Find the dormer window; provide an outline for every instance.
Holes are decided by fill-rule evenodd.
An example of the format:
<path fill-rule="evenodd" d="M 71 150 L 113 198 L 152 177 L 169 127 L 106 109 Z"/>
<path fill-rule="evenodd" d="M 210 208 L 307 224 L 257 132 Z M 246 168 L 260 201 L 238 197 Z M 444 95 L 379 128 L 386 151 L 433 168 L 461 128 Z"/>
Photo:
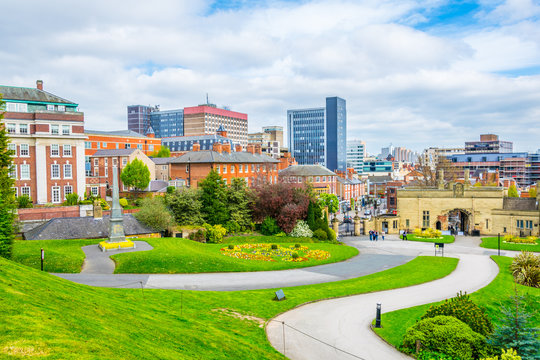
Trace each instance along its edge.
<path fill-rule="evenodd" d="M 47 111 L 53 111 L 55 110 L 55 106 L 50 104 L 47 104 Z"/>
<path fill-rule="evenodd" d="M 28 110 L 27 104 L 25 103 L 17 103 L 7 102 L 6 105 L 6 110 L 9 112 L 27 112 Z"/>
<path fill-rule="evenodd" d="M 66 109 L 65 105 L 58 105 L 58 111 L 60 111 L 65 112 L 66 110 Z"/>

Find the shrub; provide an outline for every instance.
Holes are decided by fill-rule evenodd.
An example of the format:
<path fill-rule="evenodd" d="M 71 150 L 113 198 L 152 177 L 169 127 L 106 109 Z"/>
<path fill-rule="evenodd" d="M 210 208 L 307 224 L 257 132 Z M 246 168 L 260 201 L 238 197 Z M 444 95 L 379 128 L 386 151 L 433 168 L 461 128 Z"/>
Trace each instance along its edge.
<path fill-rule="evenodd" d="M 272 244 L 271 247 L 272 250 L 277 250 L 278 249 L 278 245 L 276 244 Z"/>
<path fill-rule="evenodd" d="M 301 246 L 301 245 L 297 243 L 293 246 L 296 248 L 300 248 Z"/>
<path fill-rule="evenodd" d="M 296 237 L 313 237 L 313 233 L 310 229 L 308 224 L 303 220 L 298 220 L 298 221 L 293 229 L 289 234 L 289 236 Z"/>
<path fill-rule="evenodd" d="M 281 232 L 281 230 L 277 224 L 275 219 L 274 219 L 270 217 L 266 217 L 262 223 L 261 226 L 261 234 L 269 236 L 274 235 L 280 232 Z"/>
<path fill-rule="evenodd" d="M 536 244 L 537 239 L 538 238 L 534 236 L 530 236 L 523 238 L 519 238 L 521 237 L 510 235 L 511 234 L 503 236 L 503 241 L 506 242 L 521 243 L 526 244 Z"/>
<path fill-rule="evenodd" d="M 439 238 L 442 236 L 442 232 L 441 231 L 429 228 L 423 231 L 421 229 L 417 228 L 413 231 L 413 232 L 416 237 L 427 238 Z"/>
<path fill-rule="evenodd" d="M 230 219 L 225 225 L 225 229 L 226 229 L 228 233 L 237 233 L 241 231 L 241 226 L 235 221 L 231 221 Z"/>
<path fill-rule="evenodd" d="M 66 199 L 62 204 L 63 206 L 67 206 L 78 205 L 79 201 L 79 197 L 77 194 L 73 193 L 72 194 L 68 194 L 66 197 Z"/>
<path fill-rule="evenodd" d="M 507 350 L 503 349 L 500 359 L 501 360 L 522 360 L 522 359 L 517 353 L 514 349 L 509 349 Z M 499 356 L 491 357 L 480 359 L 483 360 L 499 360 L 499 359 Z"/>
<path fill-rule="evenodd" d="M 439 352 L 429 351 L 421 351 L 417 354 L 416 359 L 419 360 L 460 360 L 458 359 L 453 357 Z"/>
<path fill-rule="evenodd" d="M 26 195 L 21 195 L 16 198 L 18 208 L 31 208 L 34 206 L 30 197 Z"/>
<path fill-rule="evenodd" d="M 540 255 L 536 255 L 532 253 L 523 251 L 515 257 L 512 263 L 510 268 L 516 282 L 523 285 L 537 288 L 540 287 Z"/>
<path fill-rule="evenodd" d="M 297 252 L 293 252 L 291 256 L 293 260 L 294 259 L 298 259 L 299 257 L 298 253 Z"/>
<path fill-rule="evenodd" d="M 281 232 L 275 235 L 277 237 L 283 237 L 287 236 L 287 234 L 283 232 Z"/>
<path fill-rule="evenodd" d="M 145 225 L 157 231 L 161 232 L 167 230 L 170 226 L 174 225 L 174 218 L 165 204 L 162 197 L 151 197 L 145 198 L 141 201 L 142 208 L 134 215 L 136 219 Z"/>
<path fill-rule="evenodd" d="M 120 198 L 119 201 L 120 206 L 123 208 L 124 208 L 129 205 L 128 202 L 128 200 L 124 198 Z"/>
<path fill-rule="evenodd" d="M 174 186 L 167 186 L 166 192 L 168 193 L 166 194 L 171 194 L 175 192 L 176 191 L 176 187 Z"/>
<path fill-rule="evenodd" d="M 110 208 L 106 200 L 101 198 L 99 199 L 98 200 L 103 210 L 109 210 Z"/>
<path fill-rule="evenodd" d="M 231 244 L 229 246 L 228 244 L 228 249 L 233 250 L 235 246 Z"/>
<path fill-rule="evenodd" d="M 206 230 L 206 242 L 211 243 L 220 243 L 223 241 L 223 237 L 227 234 L 227 230 L 222 226 L 218 224 L 213 226 L 208 224 L 205 224 L 204 226 Z"/>
<path fill-rule="evenodd" d="M 202 229 L 200 229 L 195 232 L 194 232 L 189 235 L 189 239 L 195 241 L 203 243 L 207 242 L 206 241 L 206 231 Z"/>
<path fill-rule="evenodd" d="M 435 306 L 431 306 L 421 319 L 433 318 L 433 317 L 442 315 L 455 317 L 468 325 L 474 331 L 482 335 L 487 336 L 493 332 L 493 325 L 483 309 L 470 300 L 469 295 L 460 293 L 455 297 L 449 300 L 451 301 L 446 300 L 443 304 Z"/>
<path fill-rule="evenodd" d="M 488 347 L 485 341 L 485 337 L 473 331 L 468 325 L 452 316 L 438 316 L 421 320 L 407 330 L 403 342 L 404 348 L 413 352 L 416 348 L 416 340 L 420 340 L 422 346 L 425 350 L 438 352 L 464 360 L 476 358 L 486 355 Z"/>
<path fill-rule="evenodd" d="M 336 234 L 333 229 L 327 228 L 326 231 L 328 240 L 331 241 L 336 241 L 337 237 L 336 238 Z"/>
<path fill-rule="evenodd" d="M 318 229 L 313 232 L 313 236 L 318 240 L 320 241 L 324 241 L 328 239 L 328 235 L 327 234 L 323 229 Z"/>

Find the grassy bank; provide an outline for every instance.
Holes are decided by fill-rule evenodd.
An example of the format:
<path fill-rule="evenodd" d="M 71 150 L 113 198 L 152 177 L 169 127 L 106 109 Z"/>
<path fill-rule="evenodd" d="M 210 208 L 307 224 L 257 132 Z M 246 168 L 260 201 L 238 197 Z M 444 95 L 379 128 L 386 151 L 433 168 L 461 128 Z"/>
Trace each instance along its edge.
<path fill-rule="evenodd" d="M 527 244 L 505 243 L 503 240 L 503 236 L 501 236 L 500 241 L 500 246 L 501 250 L 525 251 L 536 252 L 540 252 L 540 238 L 536 239 L 536 244 Z M 487 237 L 480 239 L 482 240 L 481 247 L 492 249 L 498 249 L 498 237 Z"/>
<path fill-rule="evenodd" d="M 494 324 L 497 324 L 501 313 L 499 304 L 507 302 L 509 296 L 514 295 L 514 287 L 521 294 L 529 294 L 531 298 L 531 303 L 537 312 L 532 320 L 535 323 L 540 323 L 540 289 L 515 284 L 509 268 L 513 259 L 506 257 L 492 256 L 499 267 L 499 274 L 489 285 L 472 294 L 471 299 L 476 303 L 484 308 Z M 407 328 L 413 325 L 427 310 L 432 305 L 442 303 L 442 302 L 413 307 L 384 314 L 382 317 L 383 328 L 374 329 L 382 338 L 396 347 L 402 346 L 402 340 Z"/>
<path fill-rule="evenodd" d="M 301 243 L 312 250 L 327 250 L 331 255 L 328 259 L 320 260 L 311 259 L 303 262 L 269 261 L 264 261 L 244 259 L 239 259 L 223 255 L 220 249 L 226 247 L 228 244 L 204 244 L 185 239 L 171 238 L 159 238 L 157 239 L 145 239 L 154 249 L 150 251 L 116 254 L 110 257 L 116 262 L 115 273 L 193 273 L 216 272 L 233 272 L 256 271 L 279 270 L 312 266 L 342 261 L 352 257 L 358 254 L 358 249 L 349 246 L 324 243 Z M 230 239 L 233 244 L 262 242 L 267 243 L 275 243 L 275 237 L 239 237 Z M 288 238 L 288 243 L 280 242 L 280 246 L 294 246 L 296 238 Z M 224 241 L 229 243 L 228 238 Z"/>
<path fill-rule="evenodd" d="M 452 258 L 419 257 L 406 264 L 372 275 L 340 282 L 284 289 L 288 299 L 280 302 L 273 301 L 274 290 L 224 292 L 118 289 L 95 288 L 76 284 L 0 258 L 0 324 L 0 358 L 25 355 L 49 359 L 238 359 L 283 359 L 284 357 L 273 349 L 266 339 L 262 322 L 297 305 L 317 299 L 376 291 L 412 285 L 440 278 L 450 273 L 458 263 Z"/>

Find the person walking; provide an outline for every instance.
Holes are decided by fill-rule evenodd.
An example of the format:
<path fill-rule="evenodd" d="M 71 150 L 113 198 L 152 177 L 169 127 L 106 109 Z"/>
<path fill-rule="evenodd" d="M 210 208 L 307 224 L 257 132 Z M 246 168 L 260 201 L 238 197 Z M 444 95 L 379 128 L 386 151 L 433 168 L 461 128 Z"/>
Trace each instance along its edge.
<path fill-rule="evenodd" d="M 385 231 L 382 231 L 381 234 L 382 239 L 384 242 L 385 235 Z"/>
<path fill-rule="evenodd" d="M 373 241 L 373 233 L 371 229 L 369 232 L 370 241 Z"/>
<path fill-rule="evenodd" d="M 375 231 L 375 241 L 378 241 L 378 231 Z"/>
<path fill-rule="evenodd" d="M 407 230 L 404 230 L 403 233 L 403 239 L 404 241 L 407 240 Z"/>

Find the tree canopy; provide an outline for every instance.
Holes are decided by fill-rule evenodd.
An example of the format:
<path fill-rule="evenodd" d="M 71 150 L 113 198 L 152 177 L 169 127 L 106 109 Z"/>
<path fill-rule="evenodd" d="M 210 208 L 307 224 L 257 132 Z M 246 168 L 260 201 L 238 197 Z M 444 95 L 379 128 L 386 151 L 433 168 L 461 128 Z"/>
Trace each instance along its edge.
<path fill-rule="evenodd" d="M 210 225 L 225 224 L 229 219 L 229 212 L 227 206 L 227 191 L 226 186 L 221 176 L 213 169 L 212 169 L 206 178 L 199 182 L 198 185 L 201 190 L 201 194 L 200 198 L 202 206 L 201 210 L 204 218 Z"/>
<path fill-rule="evenodd" d="M 202 206 L 200 199 L 200 191 L 192 188 L 184 188 L 186 189 L 177 190 L 166 195 L 166 203 L 170 209 L 178 225 L 201 225 L 204 223 L 201 212 Z"/>
<path fill-rule="evenodd" d="M 335 194 L 322 193 L 319 197 L 325 206 L 327 206 L 330 213 L 336 213 L 338 209 L 339 205 L 339 201 L 336 195 Z"/>
<path fill-rule="evenodd" d="M 170 157 L 170 150 L 169 148 L 165 146 L 161 146 L 161 148 L 160 149 L 153 152 L 149 155 L 155 158 L 161 158 Z"/>
<path fill-rule="evenodd" d="M 14 236 L 13 227 L 15 216 L 16 201 L 13 187 L 14 181 L 10 176 L 10 172 L 12 165 L 12 158 L 13 152 L 8 149 L 9 140 L 3 121 L 2 123 L 4 103 L 0 93 L 0 256 L 11 258 Z"/>
<path fill-rule="evenodd" d="M 124 185 L 128 187 L 133 187 L 139 190 L 143 190 L 149 186 L 150 180 L 150 172 L 147 165 L 142 161 L 138 159 L 134 159 L 125 166 L 121 173 L 120 177 Z"/>
<path fill-rule="evenodd" d="M 511 185 L 508 189 L 508 197 L 518 197 L 518 193 L 516 185 Z"/>

